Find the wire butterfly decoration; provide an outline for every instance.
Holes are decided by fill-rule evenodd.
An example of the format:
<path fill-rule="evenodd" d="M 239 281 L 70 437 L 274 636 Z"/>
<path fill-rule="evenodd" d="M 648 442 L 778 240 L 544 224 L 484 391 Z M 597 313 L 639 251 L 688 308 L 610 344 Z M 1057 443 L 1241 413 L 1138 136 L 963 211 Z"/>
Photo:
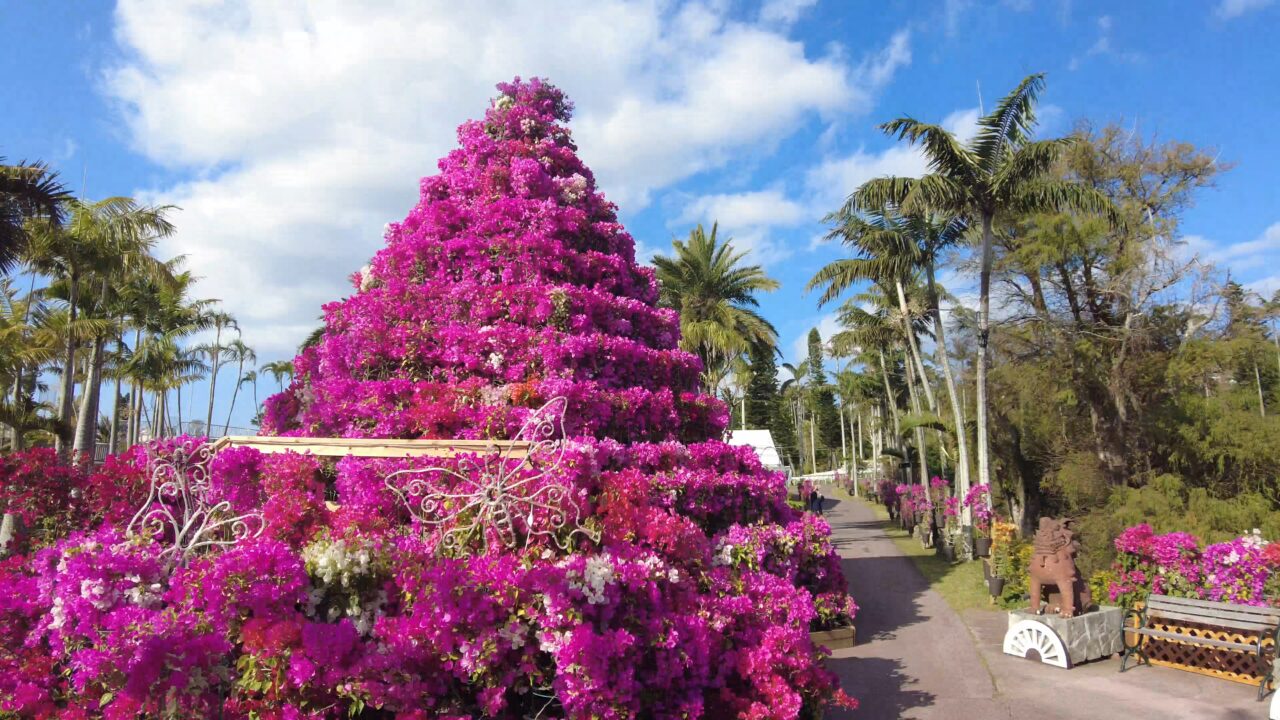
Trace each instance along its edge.
<path fill-rule="evenodd" d="M 126 534 L 131 537 L 146 533 L 158 538 L 171 534 L 171 544 L 159 554 L 171 560 L 180 560 L 199 550 L 210 547 L 234 545 L 243 539 L 260 536 L 267 524 L 261 511 L 234 515 L 229 499 L 210 504 L 208 496 L 210 489 L 209 463 L 213 454 L 213 447 L 205 442 L 189 439 L 178 443 L 167 454 L 161 454 L 149 447 L 147 451 L 150 482 L 148 497 L 127 526 Z"/>
<path fill-rule="evenodd" d="M 565 447 L 563 424 L 568 400 L 559 396 L 532 413 L 507 449 L 499 452 L 497 447 L 482 456 L 459 454 L 455 468 L 434 466 L 399 470 L 388 475 L 384 483 L 401 499 L 414 519 L 429 529 L 447 527 L 440 536 L 440 550 L 451 553 L 464 552 L 477 537 L 485 553 L 489 552 L 492 535 L 504 549 L 527 548 L 536 537 L 545 537 L 563 551 L 571 550 L 573 536 L 580 535 L 598 543 L 600 534 L 582 524 L 582 514 L 571 488 L 552 479 L 560 473 Z M 526 455 L 513 458 L 513 449 L 523 441 L 530 443 Z M 433 477 L 439 480 L 451 478 L 455 481 L 450 488 L 431 483 Z M 542 458 L 535 470 L 531 460 L 534 456 Z M 402 484 L 392 482 L 399 477 L 411 478 Z"/>

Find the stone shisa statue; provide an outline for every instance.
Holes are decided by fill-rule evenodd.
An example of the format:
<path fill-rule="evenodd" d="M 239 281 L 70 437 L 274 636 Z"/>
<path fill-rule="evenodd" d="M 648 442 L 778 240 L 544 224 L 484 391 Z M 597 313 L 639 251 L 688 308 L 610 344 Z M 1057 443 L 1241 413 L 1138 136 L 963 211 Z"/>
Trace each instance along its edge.
<path fill-rule="evenodd" d="M 1050 585 L 1057 591 L 1048 593 L 1046 610 L 1056 610 L 1061 617 L 1071 617 L 1089 609 L 1092 604 L 1092 598 L 1087 583 L 1083 581 L 1076 567 L 1075 558 L 1080 548 L 1069 519 L 1060 520 L 1046 517 L 1040 519 L 1038 530 L 1033 541 L 1033 554 L 1028 571 L 1028 584 L 1030 595 L 1030 612 L 1041 615 L 1042 594 Z"/>

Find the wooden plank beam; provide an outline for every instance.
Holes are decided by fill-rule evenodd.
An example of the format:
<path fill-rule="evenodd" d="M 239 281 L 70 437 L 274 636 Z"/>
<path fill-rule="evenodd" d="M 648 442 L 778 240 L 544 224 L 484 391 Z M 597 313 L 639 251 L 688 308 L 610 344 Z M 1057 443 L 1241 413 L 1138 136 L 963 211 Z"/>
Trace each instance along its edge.
<path fill-rule="evenodd" d="M 215 453 L 227 447 L 250 447 L 265 453 L 293 452 L 318 456 L 341 457 L 349 456 L 383 458 L 428 457 L 454 457 L 461 454 L 478 454 L 505 453 L 512 458 L 525 458 L 529 453 L 532 443 L 524 441 L 496 440 L 418 439 L 326 438 L 310 437 L 247 436 L 226 436 L 216 441 L 211 448 Z"/>

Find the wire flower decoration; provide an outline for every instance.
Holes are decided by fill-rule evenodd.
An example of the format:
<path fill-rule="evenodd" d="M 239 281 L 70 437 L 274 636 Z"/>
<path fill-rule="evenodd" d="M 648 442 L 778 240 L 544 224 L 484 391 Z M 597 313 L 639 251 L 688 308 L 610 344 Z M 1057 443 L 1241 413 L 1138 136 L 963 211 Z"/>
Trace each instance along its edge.
<path fill-rule="evenodd" d="M 440 549 L 452 553 L 464 551 L 477 538 L 485 553 L 489 552 L 491 535 L 505 548 L 528 547 L 535 537 L 545 537 L 563 551 L 570 551 L 574 534 L 599 542 L 599 532 L 582 525 L 581 511 L 570 487 L 552 480 L 560 471 L 565 448 L 563 423 L 568 401 L 558 396 L 533 413 L 507 447 L 500 451 L 497 446 L 484 455 L 458 455 L 456 468 L 436 466 L 404 469 L 389 474 L 384 481 L 406 506 L 413 518 L 427 528 L 447 527 L 440 536 Z M 458 481 L 443 489 L 430 481 L 447 476 Z M 519 458 L 511 456 L 521 441 L 529 443 L 528 452 Z M 393 481 L 403 475 L 412 478 L 400 485 Z M 531 459 L 536 456 L 540 458 L 535 473 Z"/>
<path fill-rule="evenodd" d="M 167 453 L 161 454 L 149 447 L 147 452 L 151 478 L 148 497 L 128 524 L 126 534 L 132 537 L 145 532 L 163 540 L 167 531 L 171 536 L 171 545 L 161 552 L 161 556 L 174 560 L 182 559 L 201 549 L 216 546 L 230 546 L 244 539 L 260 535 L 265 527 L 265 519 L 260 511 L 234 515 L 228 499 L 210 505 L 208 497 L 210 489 L 209 463 L 213 454 L 212 446 L 201 441 L 187 440 L 178 443 Z"/>

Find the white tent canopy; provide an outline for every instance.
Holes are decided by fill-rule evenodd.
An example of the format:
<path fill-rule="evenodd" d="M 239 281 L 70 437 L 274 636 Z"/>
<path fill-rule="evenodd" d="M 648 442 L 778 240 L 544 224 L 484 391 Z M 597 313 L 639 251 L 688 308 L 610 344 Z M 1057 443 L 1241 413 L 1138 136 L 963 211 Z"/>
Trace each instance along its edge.
<path fill-rule="evenodd" d="M 761 429 L 752 429 L 750 430 L 732 430 L 728 442 L 731 445 L 752 447 L 765 467 L 771 469 L 780 469 L 784 467 L 769 430 Z"/>

